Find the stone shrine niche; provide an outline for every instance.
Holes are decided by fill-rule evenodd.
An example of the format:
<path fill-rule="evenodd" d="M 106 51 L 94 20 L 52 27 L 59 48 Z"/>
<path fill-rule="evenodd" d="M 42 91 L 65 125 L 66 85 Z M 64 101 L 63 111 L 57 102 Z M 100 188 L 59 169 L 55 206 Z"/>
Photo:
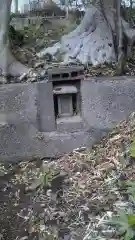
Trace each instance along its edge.
<path fill-rule="evenodd" d="M 57 129 L 61 130 L 61 126 L 62 124 L 62 129 L 67 129 L 66 126 L 71 126 L 72 130 L 74 129 L 73 125 L 77 124 L 82 122 L 81 109 L 81 82 L 84 78 L 84 68 L 80 66 L 76 67 L 65 67 L 55 68 L 48 70 L 48 75 L 49 81 L 53 82 L 52 83 L 53 89 L 53 94 L 54 108 L 56 125 Z M 70 127 L 68 127 L 69 131 Z"/>
<path fill-rule="evenodd" d="M 72 85 L 59 85 L 55 87 L 54 87 L 53 91 L 54 97 L 55 110 L 55 114 L 56 118 L 69 117 L 75 116 L 75 115 L 79 114 L 79 110 L 77 98 L 78 90 L 76 86 Z"/>
<path fill-rule="evenodd" d="M 38 84 L 38 108 L 37 106 L 38 111 L 37 115 L 39 130 L 41 132 L 51 132 L 55 131 L 60 132 L 70 132 L 75 131 L 80 129 L 84 129 L 84 121 L 82 120 L 81 101 L 81 83 L 84 79 L 84 68 L 81 66 L 75 67 L 54 67 L 47 70 L 48 81 L 43 81 Z"/>

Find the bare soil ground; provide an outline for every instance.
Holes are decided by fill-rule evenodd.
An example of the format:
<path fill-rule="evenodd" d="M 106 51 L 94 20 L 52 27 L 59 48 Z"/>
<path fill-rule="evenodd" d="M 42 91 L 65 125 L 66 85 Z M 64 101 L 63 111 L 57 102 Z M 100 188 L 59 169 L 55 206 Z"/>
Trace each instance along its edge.
<path fill-rule="evenodd" d="M 119 236 L 112 229 L 112 235 L 104 235 L 108 233 L 104 225 L 103 230 L 99 223 L 104 215 L 115 211 L 115 204 L 118 200 L 123 202 L 123 197 L 117 184 L 119 179 L 126 176 L 126 179 L 135 180 L 135 161 L 131 160 L 128 154 L 128 150 L 132 140 L 135 135 L 135 115 L 132 115 L 128 120 L 123 122 L 111 133 L 98 144 L 93 146 L 92 150 L 77 150 L 70 154 L 65 155 L 60 159 L 53 161 L 47 161 L 39 159 L 33 159 L 28 162 L 22 162 L 15 165 L 5 165 L 1 162 L 0 171 L 0 233 L 1 239 L 7 240 L 44 239 L 48 240 L 73 239 L 87 240 L 92 239 L 119 239 Z M 97 238 L 92 238 L 95 233 Z"/>

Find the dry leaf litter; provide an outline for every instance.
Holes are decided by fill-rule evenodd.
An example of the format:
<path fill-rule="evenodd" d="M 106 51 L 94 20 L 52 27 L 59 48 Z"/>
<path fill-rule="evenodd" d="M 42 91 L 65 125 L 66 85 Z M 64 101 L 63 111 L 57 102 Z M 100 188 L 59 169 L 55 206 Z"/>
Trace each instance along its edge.
<path fill-rule="evenodd" d="M 87 240 L 92 239 L 119 239 L 116 233 L 115 229 L 105 224 L 105 221 L 119 208 L 129 208 L 130 203 L 125 201 L 118 188 L 117 182 L 120 177 L 125 174 L 128 179 L 134 180 L 135 176 L 135 164 L 124 164 L 129 162 L 128 149 L 135 134 L 135 114 L 132 114 L 127 121 L 123 121 L 115 130 L 106 137 L 98 144 L 93 146 L 91 150 L 87 150 L 84 148 L 74 150 L 72 154 L 67 154 L 55 161 L 48 161 L 37 159 L 27 162 L 22 162 L 16 166 L 5 166 L 1 165 L 1 196 L 0 211 L 1 233 L 5 240 L 20 239 L 48 239 L 73 239 Z M 8 220 L 4 219 L 8 215 Z"/>

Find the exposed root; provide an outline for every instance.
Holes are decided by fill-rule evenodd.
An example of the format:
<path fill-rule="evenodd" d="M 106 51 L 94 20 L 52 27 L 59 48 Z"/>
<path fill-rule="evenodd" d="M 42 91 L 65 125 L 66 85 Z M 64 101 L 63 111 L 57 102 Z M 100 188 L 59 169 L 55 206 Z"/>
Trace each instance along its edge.
<path fill-rule="evenodd" d="M 104 1 L 104 11 L 102 11 L 102 7 L 97 5 L 92 5 L 88 8 L 82 21 L 78 27 L 73 31 L 67 35 L 63 36 L 60 42 L 48 48 L 43 50 L 39 53 L 38 52 L 38 57 L 42 57 L 47 54 L 49 54 L 52 56 L 56 56 L 56 58 L 59 53 L 61 55 L 64 63 L 66 63 L 78 61 L 83 64 L 91 64 L 95 66 L 100 64 L 107 63 L 111 63 L 116 61 L 116 57 L 114 43 L 114 38 L 113 34 L 115 33 L 115 29 L 113 9 L 107 6 L 110 5 Z M 127 23 L 122 19 L 123 32 L 127 37 L 131 46 L 135 39 L 135 31 L 129 27 L 128 23 Z"/>

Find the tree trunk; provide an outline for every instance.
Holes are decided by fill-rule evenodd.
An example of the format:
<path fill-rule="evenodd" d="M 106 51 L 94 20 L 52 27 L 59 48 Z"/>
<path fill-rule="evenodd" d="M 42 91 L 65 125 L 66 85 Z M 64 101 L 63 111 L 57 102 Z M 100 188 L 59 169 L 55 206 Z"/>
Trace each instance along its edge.
<path fill-rule="evenodd" d="M 15 0 L 15 13 L 18 13 L 18 0 Z"/>
<path fill-rule="evenodd" d="M 116 4 L 116 28 L 117 44 L 117 54 L 118 52 L 117 59 L 117 75 L 120 75 L 124 73 L 124 71 L 126 60 L 126 53 L 124 53 L 123 48 L 123 41 L 122 26 L 121 11 L 120 12 L 121 8 L 121 0 L 115 0 Z"/>
<path fill-rule="evenodd" d="M 72 32 L 67 35 L 62 37 L 61 42 L 57 43 L 52 47 L 45 49 L 38 54 L 39 57 L 43 57 L 46 54 L 57 55 L 55 54 L 59 52 L 63 57 L 64 64 L 65 63 L 76 61 L 78 61 L 84 64 L 89 63 L 95 65 L 102 64 L 106 62 L 109 63 L 116 61 L 117 57 L 116 54 L 114 36 L 116 34 L 115 23 L 114 12 L 115 14 L 114 3 L 115 0 L 96 0 L 93 5 L 92 3 L 86 11 L 85 15 L 80 25 Z M 128 38 L 133 40 L 135 36 L 135 31 L 130 29 L 128 24 L 122 19 L 122 26 L 123 30 Z"/>
<path fill-rule="evenodd" d="M 132 12 L 133 6 L 133 2 L 134 1 L 130 0 L 130 4 L 129 13 L 129 22 L 131 27 L 133 23 L 132 20 Z"/>
<path fill-rule="evenodd" d="M 28 71 L 28 68 L 23 65 L 17 61 L 16 60 L 13 56 L 10 50 L 10 46 L 8 36 L 8 32 L 10 17 L 10 12 L 11 4 L 12 0 L 0 0 L 0 71 L 2 75 L 8 75 L 19 76 L 24 73 Z"/>
<path fill-rule="evenodd" d="M 69 1 L 67 0 L 65 1 L 66 5 L 65 3 L 66 7 L 65 5 L 66 11 L 66 17 L 68 20 L 69 14 Z"/>

